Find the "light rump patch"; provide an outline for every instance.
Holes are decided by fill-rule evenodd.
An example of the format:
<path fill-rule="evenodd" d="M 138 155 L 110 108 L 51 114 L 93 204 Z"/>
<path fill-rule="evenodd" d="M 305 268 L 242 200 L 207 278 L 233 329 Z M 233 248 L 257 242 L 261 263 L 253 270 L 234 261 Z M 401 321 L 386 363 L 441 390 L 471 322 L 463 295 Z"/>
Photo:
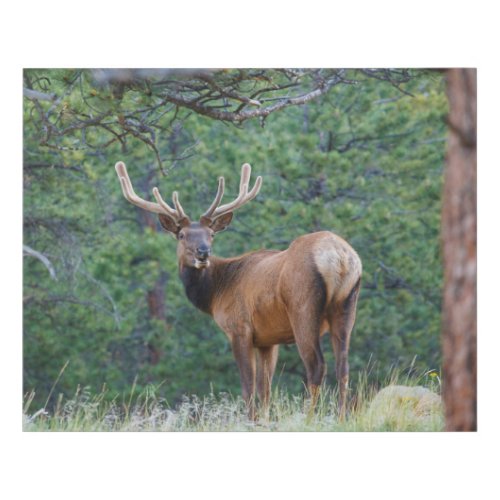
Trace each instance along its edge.
<path fill-rule="evenodd" d="M 322 237 L 317 240 L 312 251 L 313 258 L 317 268 L 324 280 L 327 293 L 327 302 L 331 302 L 334 295 L 336 300 L 342 300 L 349 294 L 361 274 L 362 268 L 361 261 L 359 257 L 349 245 L 343 239 L 332 233 L 321 233 Z"/>

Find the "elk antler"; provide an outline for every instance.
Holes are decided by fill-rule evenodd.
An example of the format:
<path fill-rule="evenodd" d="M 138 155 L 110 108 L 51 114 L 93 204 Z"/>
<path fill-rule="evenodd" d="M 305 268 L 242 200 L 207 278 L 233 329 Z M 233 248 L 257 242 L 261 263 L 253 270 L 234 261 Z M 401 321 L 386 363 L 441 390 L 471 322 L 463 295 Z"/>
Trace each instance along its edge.
<path fill-rule="evenodd" d="M 251 167 L 248 163 L 244 163 L 241 170 L 240 188 L 238 197 L 230 203 L 218 207 L 224 192 L 224 177 L 220 177 L 216 196 L 209 208 L 202 216 L 211 219 L 215 219 L 228 212 L 232 212 L 257 196 L 262 185 L 262 177 L 258 176 L 254 185 L 250 192 L 248 191 L 251 172 Z"/>
<path fill-rule="evenodd" d="M 167 215 L 168 216 L 177 223 L 184 219 L 189 220 L 184 211 L 178 199 L 178 193 L 174 190 L 172 197 L 175 209 L 171 208 L 162 198 L 157 187 L 153 187 L 153 194 L 158 203 L 150 202 L 138 197 L 133 188 L 125 164 L 120 161 L 116 163 L 115 168 L 120 181 L 124 197 L 131 203 L 150 212 Z"/>

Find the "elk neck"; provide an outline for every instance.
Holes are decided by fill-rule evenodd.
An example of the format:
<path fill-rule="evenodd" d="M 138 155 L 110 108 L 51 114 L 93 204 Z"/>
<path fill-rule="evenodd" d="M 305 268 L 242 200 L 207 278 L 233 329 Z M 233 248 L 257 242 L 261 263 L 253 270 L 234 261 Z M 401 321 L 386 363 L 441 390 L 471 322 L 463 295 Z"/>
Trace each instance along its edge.
<path fill-rule="evenodd" d="M 229 291 L 234 284 L 238 282 L 238 278 L 244 270 L 246 266 L 251 264 L 252 256 L 259 252 L 255 252 L 238 257 L 232 258 L 223 258 L 211 257 L 209 267 L 201 269 L 190 267 L 179 263 L 179 275 L 184 286 L 187 297 L 195 307 L 208 314 L 212 315 L 212 306 L 216 298 Z"/>
<path fill-rule="evenodd" d="M 179 275 L 184 286 L 185 292 L 188 298 L 193 305 L 204 312 L 210 314 L 211 310 L 211 305 L 213 297 L 213 275 L 212 263 L 208 268 L 198 269 L 179 263 Z"/>
<path fill-rule="evenodd" d="M 218 274 L 217 267 L 224 264 L 219 261 L 222 259 L 216 259 L 212 257 L 210 260 L 210 265 L 206 268 L 198 269 L 179 263 L 179 275 L 184 286 L 187 297 L 194 306 L 206 313 L 211 314 L 213 299 L 218 288 L 216 278 Z"/>

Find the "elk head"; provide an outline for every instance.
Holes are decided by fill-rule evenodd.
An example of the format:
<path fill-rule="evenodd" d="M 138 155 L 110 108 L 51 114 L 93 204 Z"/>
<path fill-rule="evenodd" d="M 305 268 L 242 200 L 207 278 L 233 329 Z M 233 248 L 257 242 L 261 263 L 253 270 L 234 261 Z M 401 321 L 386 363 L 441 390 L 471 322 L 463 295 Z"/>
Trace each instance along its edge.
<path fill-rule="evenodd" d="M 161 196 L 157 187 L 153 187 L 153 194 L 157 203 L 147 201 L 137 196 L 133 188 L 124 163 L 120 161 L 114 166 L 119 178 L 124 196 L 129 202 L 150 212 L 158 214 L 159 220 L 163 228 L 178 240 L 177 253 L 180 265 L 200 269 L 209 267 L 213 236 L 217 233 L 226 229 L 231 221 L 235 210 L 254 198 L 260 190 L 262 183 L 262 177 L 258 176 L 252 189 L 248 191 L 251 172 L 251 166 L 246 163 L 242 165 L 239 195 L 231 203 L 219 206 L 223 195 L 225 182 L 224 177 L 219 178 L 218 189 L 214 200 L 206 212 L 201 215 L 198 222 L 191 222 L 190 218 L 186 215 L 178 199 L 178 193 L 174 191 L 172 197 L 174 208 L 167 204 Z"/>

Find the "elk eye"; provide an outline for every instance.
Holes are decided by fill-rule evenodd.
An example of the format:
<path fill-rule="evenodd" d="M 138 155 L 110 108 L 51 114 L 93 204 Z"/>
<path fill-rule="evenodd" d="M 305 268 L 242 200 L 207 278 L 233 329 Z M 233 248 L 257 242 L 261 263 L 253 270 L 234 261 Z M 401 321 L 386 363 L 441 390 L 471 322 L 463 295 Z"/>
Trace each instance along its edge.
<path fill-rule="evenodd" d="M 178 239 L 181 240 L 183 240 L 185 236 L 184 233 L 179 233 Z"/>

